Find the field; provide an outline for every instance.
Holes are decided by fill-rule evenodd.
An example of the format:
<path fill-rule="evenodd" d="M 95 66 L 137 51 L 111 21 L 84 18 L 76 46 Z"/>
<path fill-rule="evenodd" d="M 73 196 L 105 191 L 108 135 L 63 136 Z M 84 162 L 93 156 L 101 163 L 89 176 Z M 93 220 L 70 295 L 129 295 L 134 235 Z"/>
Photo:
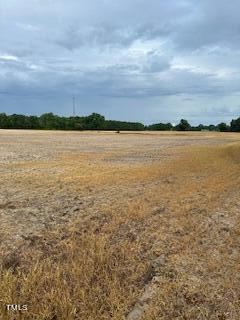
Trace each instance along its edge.
<path fill-rule="evenodd" d="M 0 319 L 53 320 L 99 320 L 116 319 L 139 320 L 206 319 L 235 320 L 240 319 L 240 204 L 240 135 L 232 133 L 191 132 L 187 133 L 167 132 L 162 133 L 152 132 L 139 133 L 35 131 L 0 130 L 0 169 L 1 173 L 0 196 Z M 6 304 L 28 305 L 28 311 L 7 311 Z"/>

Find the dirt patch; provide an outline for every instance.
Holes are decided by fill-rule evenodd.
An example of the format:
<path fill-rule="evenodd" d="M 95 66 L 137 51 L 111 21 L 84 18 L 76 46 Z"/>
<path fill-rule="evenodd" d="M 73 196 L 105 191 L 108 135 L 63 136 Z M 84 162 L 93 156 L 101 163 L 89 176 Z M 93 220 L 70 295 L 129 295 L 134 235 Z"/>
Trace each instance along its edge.
<path fill-rule="evenodd" d="M 236 284 L 236 276 L 239 264 L 238 247 L 238 233 L 239 221 L 237 200 L 239 195 L 236 191 L 240 181 L 238 151 L 234 144 L 240 140 L 237 134 L 203 133 L 167 133 L 131 134 L 21 131 L 0 131 L 1 164 L 0 207 L 1 271 L 0 289 L 3 319 L 12 319 L 11 315 L 4 313 L 4 305 L 13 299 L 31 306 L 24 319 L 94 319 L 121 319 L 126 316 L 147 319 L 237 319 L 240 313 L 238 304 L 239 288 Z M 21 319 L 21 315 L 15 314 L 15 319 Z"/>

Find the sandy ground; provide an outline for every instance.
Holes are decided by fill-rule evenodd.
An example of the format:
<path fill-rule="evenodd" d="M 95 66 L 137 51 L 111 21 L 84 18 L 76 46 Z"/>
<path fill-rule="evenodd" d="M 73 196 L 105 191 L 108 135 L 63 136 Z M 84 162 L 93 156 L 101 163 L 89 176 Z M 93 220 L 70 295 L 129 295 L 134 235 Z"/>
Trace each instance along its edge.
<path fill-rule="evenodd" d="M 0 234 L 2 257 L 14 257 L 14 259 L 3 263 L 5 269 L 11 268 L 18 254 L 17 248 L 26 248 L 30 252 L 33 248 L 54 258 L 56 245 L 63 242 L 73 234 L 93 237 L 107 236 L 109 248 L 114 252 L 120 243 L 124 247 L 127 242 L 135 251 L 139 260 L 150 267 L 149 272 L 143 275 L 139 270 L 139 279 L 135 285 L 136 296 L 125 302 L 123 314 L 130 320 L 147 319 L 229 319 L 234 320 L 240 317 L 239 295 L 240 289 L 236 284 L 239 267 L 239 189 L 239 159 L 237 143 L 240 139 L 239 134 L 201 132 L 197 133 L 155 132 L 134 133 L 37 131 L 0 130 Z M 83 315 L 88 319 L 99 319 L 98 308 L 94 311 L 97 316 L 89 315 L 91 304 L 82 308 Z M 103 319 L 111 319 L 107 309 Z M 38 320 L 39 315 L 39 310 L 32 311 Z M 81 319 L 81 315 L 75 315 L 70 319 Z M 153 316 L 143 312 L 158 312 Z M 111 303 L 116 312 L 114 299 Z M 24 262 L 29 263 L 27 255 Z M 114 319 L 119 319 L 118 313 Z M 150 291 L 154 291 L 153 298 Z"/>
<path fill-rule="evenodd" d="M 81 215 L 88 216 L 96 213 L 100 203 L 110 204 L 121 199 L 135 197 L 148 186 L 144 183 L 136 183 L 125 186 L 117 186 L 113 184 L 108 184 L 96 189 L 86 188 L 84 181 L 91 179 L 91 173 L 99 169 L 99 174 L 109 176 L 113 172 L 142 164 L 166 161 L 181 154 L 182 150 L 191 146 L 227 144 L 238 140 L 238 136 L 233 134 L 207 133 L 194 133 L 190 134 L 180 133 L 123 133 L 119 134 L 104 132 L 98 133 L 88 132 L 21 131 L 17 130 L 0 130 L 0 170 L 1 174 L 0 195 L 0 236 L 5 246 L 14 246 L 14 241 L 47 228 L 58 223 L 64 223 L 75 215 Z M 78 189 L 68 180 L 68 176 L 73 176 L 72 170 L 79 165 L 79 160 L 82 164 L 82 169 L 77 183 Z"/>
<path fill-rule="evenodd" d="M 163 133 L 150 132 L 142 133 L 130 133 L 124 132 L 119 134 L 104 132 L 95 133 L 93 132 L 78 132 L 46 131 L 0 130 L 0 164 L 17 163 L 27 161 L 50 160 L 64 154 L 85 153 L 91 152 L 95 153 L 118 152 L 121 154 L 125 151 L 129 156 L 125 161 L 142 161 L 157 160 L 166 155 L 166 149 L 183 146 L 202 145 L 213 145 L 236 140 L 236 135 L 231 134 L 191 133 Z"/>

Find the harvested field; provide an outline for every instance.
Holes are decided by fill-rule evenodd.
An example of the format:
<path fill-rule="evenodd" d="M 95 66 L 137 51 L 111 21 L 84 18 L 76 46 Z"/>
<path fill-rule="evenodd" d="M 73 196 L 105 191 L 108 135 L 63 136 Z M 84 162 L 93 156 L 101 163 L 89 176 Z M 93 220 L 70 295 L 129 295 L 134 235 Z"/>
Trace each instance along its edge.
<path fill-rule="evenodd" d="M 0 130 L 0 170 L 1 174 L 0 195 L 0 234 L 1 244 L 0 267 L 1 271 L 0 288 L 0 319 L 53 320 L 87 319 L 91 320 L 120 319 L 136 320 L 207 319 L 240 319 L 240 258 L 239 254 L 240 242 L 239 231 L 240 221 L 239 192 L 240 174 L 240 135 L 231 133 L 190 132 L 186 133 L 167 132 L 163 133 L 149 132 L 139 133 L 81 132 Z M 28 311 L 7 311 L 6 304 L 28 305 Z"/>

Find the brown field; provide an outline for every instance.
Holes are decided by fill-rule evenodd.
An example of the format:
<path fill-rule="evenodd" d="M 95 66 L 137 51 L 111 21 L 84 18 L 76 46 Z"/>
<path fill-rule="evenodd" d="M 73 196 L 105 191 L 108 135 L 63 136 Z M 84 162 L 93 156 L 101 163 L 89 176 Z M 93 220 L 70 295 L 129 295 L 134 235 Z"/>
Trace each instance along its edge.
<path fill-rule="evenodd" d="M 192 320 L 203 319 L 236 320 L 240 319 L 240 172 L 240 134 L 199 132 L 195 133 L 150 133 L 66 132 L 2 130 L 0 134 L 0 238 L 1 242 L 0 265 L 0 320 L 14 320 L 118 320 L 170 320 L 175 319 Z M 28 305 L 28 311 L 7 311 L 6 304 Z"/>

